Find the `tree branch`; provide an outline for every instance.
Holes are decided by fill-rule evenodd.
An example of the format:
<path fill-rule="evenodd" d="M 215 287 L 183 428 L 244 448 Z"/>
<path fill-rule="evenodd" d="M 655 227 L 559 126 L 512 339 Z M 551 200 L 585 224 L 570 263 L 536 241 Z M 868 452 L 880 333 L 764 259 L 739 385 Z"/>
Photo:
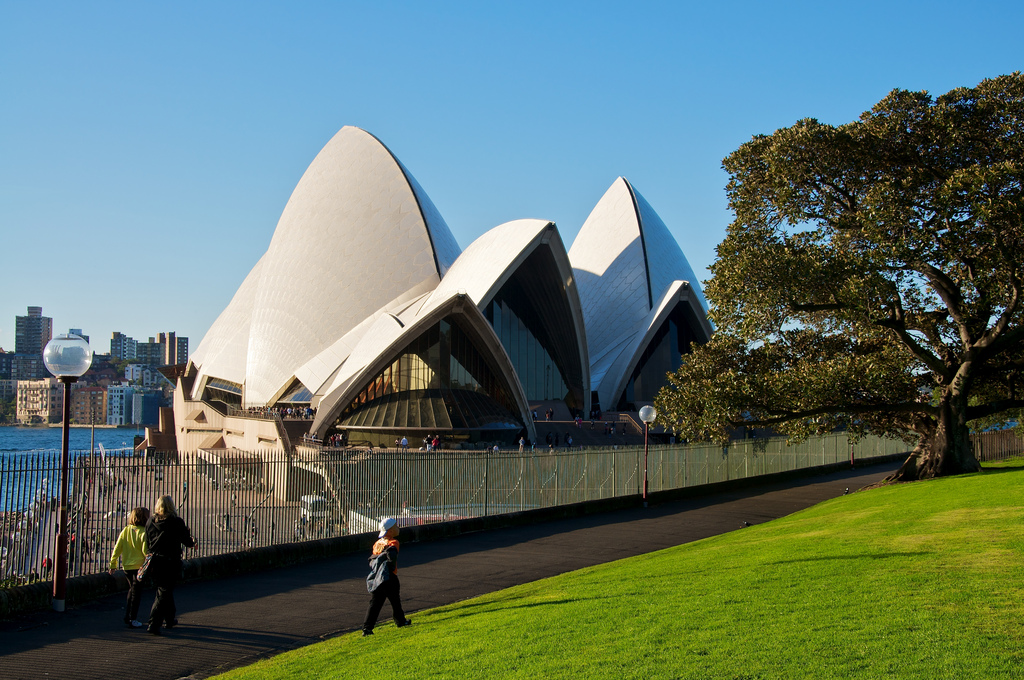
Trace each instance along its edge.
<path fill-rule="evenodd" d="M 997 346 L 1001 348 L 1004 343 L 997 342 L 1003 337 L 1013 318 L 1019 309 L 1021 297 L 1021 282 L 1012 263 L 1016 260 L 1006 247 L 1001 237 L 997 236 L 997 241 L 1000 252 L 1003 256 L 1005 262 L 1011 263 L 1011 268 L 1009 274 L 1009 281 L 1012 293 L 1010 301 L 997 321 L 982 337 L 977 344 L 978 348 L 990 352 L 998 352 Z M 1019 326 L 1015 331 L 1018 336 L 1023 332 Z"/>
<path fill-rule="evenodd" d="M 904 345 L 920 360 L 928 366 L 930 370 L 948 380 L 954 375 L 942 360 L 919 343 L 909 333 L 905 323 L 899 319 L 891 317 L 889 319 L 877 321 L 876 325 L 882 328 L 887 328 L 893 331 Z"/>
<path fill-rule="evenodd" d="M 789 305 L 791 311 L 805 313 L 811 313 L 827 311 L 839 311 L 847 308 L 845 306 L 837 303 L 829 304 L 803 304 L 791 301 L 790 300 Z"/>
<path fill-rule="evenodd" d="M 770 426 L 805 418 L 837 413 L 859 414 L 876 413 L 927 413 L 933 415 L 938 415 L 938 409 L 926 403 L 914 402 L 870 405 L 850 404 L 835 404 L 799 411 L 788 411 L 765 407 L 761 408 L 769 414 L 779 414 L 774 417 L 729 422 L 734 426 Z"/>
<path fill-rule="evenodd" d="M 1010 409 L 1019 408 L 1024 408 L 1024 400 L 1020 399 L 1007 399 L 974 406 L 969 406 L 966 410 L 966 416 L 967 420 L 972 420 L 987 417 Z"/>
<path fill-rule="evenodd" d="M 958 327 L 964 347 L 970 347 L 971 341 L 963 310 L 960 305 L 961 299 L 960 290 L 948 275 L 927 262 L 919 262 L 914 269 L 925 276 L 943 301 L 948 311 Z"/>

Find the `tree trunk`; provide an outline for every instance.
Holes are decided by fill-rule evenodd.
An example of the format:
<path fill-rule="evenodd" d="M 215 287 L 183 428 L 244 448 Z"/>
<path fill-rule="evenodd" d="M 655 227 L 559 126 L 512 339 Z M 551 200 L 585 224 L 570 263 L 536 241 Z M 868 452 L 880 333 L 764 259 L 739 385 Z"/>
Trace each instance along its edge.
<path fill-rule="evenodd" d="M 913 481 L 980 471 L 981 467 L 974 454 L 970 439 L 970 431 L 966 424 L 963 408 L 952 399 L 946 398 L 940 405 L 940 410 L 937 422 L 931 422 L 928 427 L 922 428 L 920 441 L 914 450 L 898 471 L 889 476 L 885 481 L 890 483 Z"/>

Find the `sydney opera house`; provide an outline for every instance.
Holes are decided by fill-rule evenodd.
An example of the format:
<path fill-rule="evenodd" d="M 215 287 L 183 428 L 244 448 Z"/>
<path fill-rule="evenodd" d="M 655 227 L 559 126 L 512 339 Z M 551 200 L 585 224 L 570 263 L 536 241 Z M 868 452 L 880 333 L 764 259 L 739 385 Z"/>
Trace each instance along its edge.
<path fill-rule="evenodd" d="M 178 376 L 172 425 L 178 450 L 287 449 L 295 443 L 277 419 L 253 417 L 266 411 L 293 408 L 311 414 L 300 434 L 362 444 L 389 444 L 402 435 L 417 443 L 427 434 L 442 434 L 447 443 L 473 445 L 536 438 L 534 411 L 588 415 L 592 409 L 633 410 L 650 401 L 692 343 L 705 343 L 712 334 L 699 284 L 680 247 L 654 209 L 626 179 L 618 178 L 595 206 L 568 251 L 554 223 L 537 219 L 514 220 L 490 229 L 462 251 L 438 210 L 405 166 L 374 135 L 346 126 L 320 151 L 292 193 L 267 248 Z"/>

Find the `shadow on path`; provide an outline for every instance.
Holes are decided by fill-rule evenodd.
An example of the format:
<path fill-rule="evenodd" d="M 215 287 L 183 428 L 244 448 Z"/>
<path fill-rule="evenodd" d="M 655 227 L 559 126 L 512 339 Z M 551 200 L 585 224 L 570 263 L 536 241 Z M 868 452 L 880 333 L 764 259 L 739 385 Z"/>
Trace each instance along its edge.
<path fill-rule="evenodd" d="M 173 680 L 186 677 L 197 679 L 361 627 L 368 599 L 365 587 L 367 555 L 355 554 L 313 563 L 221 580 L 185 584 L 175 591 L 181 625 L 163 636 L 150 636 L 142 629 L 126 629 L 121 621 L 125 597 L 119 594 L 61 613 L 41 612 L 0 623 L 0 677 L 4 680 L 37 680 L 44 675 L 87 680 L 137 676 L 141 658 L 146 660 L 148 678 Z M 590 566 L 698 540 L 774 519 L 879 481 L 900 465 L 891 463 L 662 504 L 540 524 L 468 534 L 442 541 L 404 544 L 400 561 L 403 602 L 410 613 L 462 601 L 476 596 Z M 521 606 L 492 602 L 464 604 L 452 618 L 470 616 L 481 607 Z M 143 602 L 143 616 L 153 599 L 149 590 Z M 568 601 L 555 601 L 527 606 L 562 606 Z"/>

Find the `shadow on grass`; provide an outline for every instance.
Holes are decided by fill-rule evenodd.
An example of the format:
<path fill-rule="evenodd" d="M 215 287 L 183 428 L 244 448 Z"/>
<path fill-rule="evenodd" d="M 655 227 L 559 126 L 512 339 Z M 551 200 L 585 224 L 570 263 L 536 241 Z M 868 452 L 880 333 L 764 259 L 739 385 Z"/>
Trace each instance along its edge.
<path fill-rule="evenodd" d="M 534 602 L 523 603 L 512 600 L 503 600 L 474 603 L 459 603 L 435 610 L 435 615 L 441 618 L 462 618 L 478 614 L 543 607 L 565 605 L 588 601 L 617 599 L 610 596 L 595 596 Z"/>
<path fill-rule="evenodd" d="M 776 565 L 807 562 L 819 562 L 830 561 L 871 559 L 875 560 L 929 555 L 934 554 L 932 551 L 911 551 L 909 552 L 901 552 L 868 554 L 837 556 L 828 556 L 801 558 L 765 563 L 771 565 Z"/>
<path fill-rule="evenodd" d="M 987 465 L 983 462 L 981 473 L 985 475 L 990 475 L 1017 472 L 1021 472 L 1024 467 L 1024 460 L 1016 461 L 1017 465 Z M 1007 461 L 997 461 L 1003 463 Z"/>

